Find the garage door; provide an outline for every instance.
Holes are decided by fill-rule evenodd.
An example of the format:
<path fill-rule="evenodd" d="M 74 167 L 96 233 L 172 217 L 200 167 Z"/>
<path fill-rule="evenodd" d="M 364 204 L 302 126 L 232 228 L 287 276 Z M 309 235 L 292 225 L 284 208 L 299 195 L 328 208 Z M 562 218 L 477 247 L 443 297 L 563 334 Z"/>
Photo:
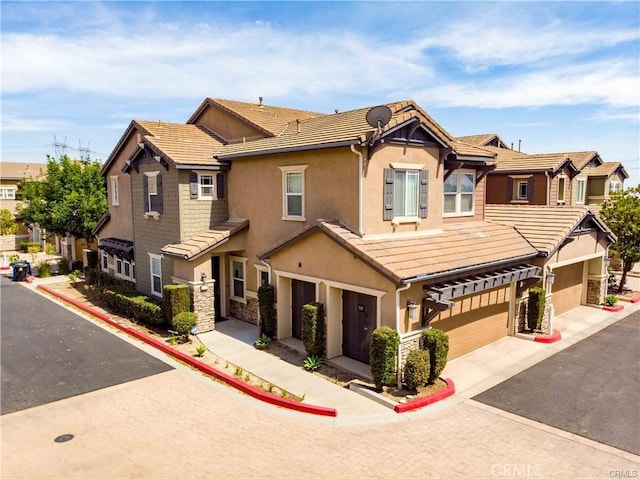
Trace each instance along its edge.
<path fill-rule="evenodd" d="M 574 264 L 554 269 L 555 279 L 552 289 L 552 302 L 554 306 L 555 315 L 558 315 L 577 307 L 580 307 L 583 289 L 583 272 L 584 262 Z"/>
<path fill-rule="evenodd" d="M 492 290 L 478 295 L 459 298 L 450 310 L 440 314 L 438 319 L 431 322 L 431 326 L 442 330 L 448 334 L 450 347 L 448 358 L 452 359 L 472 351 L 480 347 L 491 343 L 507 335 L 508 331 L 509 287 Z"/>

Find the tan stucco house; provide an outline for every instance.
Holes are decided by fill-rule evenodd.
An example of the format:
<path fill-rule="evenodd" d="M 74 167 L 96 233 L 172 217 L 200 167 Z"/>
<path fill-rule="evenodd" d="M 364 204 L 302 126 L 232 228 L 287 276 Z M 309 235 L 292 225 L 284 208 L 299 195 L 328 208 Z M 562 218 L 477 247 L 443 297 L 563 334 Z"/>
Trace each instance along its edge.
<path fill-rule="evenodd" d="M 450 357 L 456 357 L 514 332 L 529 286 L 544 285 L 557 312 L 574 304 L 601 303 L 606 282 L 604 259 L 613 236 L 586 208 L 554 208 L 517 204 L 502 208 L 486 206 L 487 180 L 497 163 L 498 152 L 455 139 L 418 105 L 409 100 L 328 115 L 253 103 L 207 98 L 184 125 L 133 120 L 102 169 L 109 186 L 109 212 L 97 228 L 104 270 L 135 281 L 139 291 L 160 297 L 164 284 L 185 283 L 190 286 L 201 330 L 214 329 L 216 317 L 232 317 L 258 323 L 257 291 L 261 284 L 272 283 L 277 291 L 277 338 L 301 338 L 301 306 L 314 300 L 325 304 L 327 330 L 326 357 L 344 356 L 368 364 L 371 333 L 377 327 L 388 326 L 400 332 L 402 354 L 417 346 L 423 329 L 434 325 L 450 334 Z M 543 233 L 537 235 L 530 227 L 541 221 Z M 559 164 L 573 174 L 569 161 Z M 580 288 L 573 283 L 579 268 Z M 565 292 L 574 298 L 565 305 Z"/>

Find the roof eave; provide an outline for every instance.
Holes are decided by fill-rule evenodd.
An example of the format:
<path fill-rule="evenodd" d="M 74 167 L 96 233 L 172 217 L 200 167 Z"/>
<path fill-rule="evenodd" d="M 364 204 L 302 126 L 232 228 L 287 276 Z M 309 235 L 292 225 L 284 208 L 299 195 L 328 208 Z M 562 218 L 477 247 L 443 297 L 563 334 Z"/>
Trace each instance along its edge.
<path fill-rule="evenodd" d="M 325 143 L 298 146 L 274 148 L 270 149 L 263 149 L 254 151 L 223 154 L 215 154 L 214 158 L 221 160 L 260 156 L 274 154 L 286 153 L 300 151 L 307 151 L 319 149 L 326 149 L 361 144 L 360 139 L 354 139 L 339 142 Z"/>

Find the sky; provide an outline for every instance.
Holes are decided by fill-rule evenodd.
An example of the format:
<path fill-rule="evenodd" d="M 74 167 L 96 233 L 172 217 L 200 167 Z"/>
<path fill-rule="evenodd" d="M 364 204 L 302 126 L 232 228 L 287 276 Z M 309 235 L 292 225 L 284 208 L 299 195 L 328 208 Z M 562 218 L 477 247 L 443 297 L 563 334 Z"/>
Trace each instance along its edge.
<path fill-rule="evenodd" d="M 47 155 L 65 151 L 73 157 L 89 150 L 91 158 L 105 161 L 133 118 L 184 123 L 206 97 L 255 102 L 262 96 L 265 104 L 329 113 L 409 99 L 413 99 L 453 136 L 493 133 L 529 154 L 596 150 L 606 162 L 622 161 L 630 177 L 625 186 L 640 184 L 640 1 L 598 2 L 439 2 L 433 1 L 319 2 L 179 2 L 1 1 L 1 161 L 45 163 Z"/>

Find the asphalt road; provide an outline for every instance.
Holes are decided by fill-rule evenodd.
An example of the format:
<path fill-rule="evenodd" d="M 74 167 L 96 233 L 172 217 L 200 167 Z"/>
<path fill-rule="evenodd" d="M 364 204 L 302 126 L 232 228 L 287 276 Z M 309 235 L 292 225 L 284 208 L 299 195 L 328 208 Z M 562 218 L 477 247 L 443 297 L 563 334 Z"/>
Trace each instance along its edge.
<path fill-rule="evenodd" d="M 17 283 L 2 276 L 0 280 L 1 292 L 0 320 L 1 407 L 0 411 L 2 415 L 105 388 L 170 370 L 171 366 L 153 357 L 83 318 Z"/>
<path fill-rule="evenodd" d="M 636 454 L 640 453 L 640 312 L 635 312 L 627 317 L 473 398 L 478 401 L 527 418 Z"/>

